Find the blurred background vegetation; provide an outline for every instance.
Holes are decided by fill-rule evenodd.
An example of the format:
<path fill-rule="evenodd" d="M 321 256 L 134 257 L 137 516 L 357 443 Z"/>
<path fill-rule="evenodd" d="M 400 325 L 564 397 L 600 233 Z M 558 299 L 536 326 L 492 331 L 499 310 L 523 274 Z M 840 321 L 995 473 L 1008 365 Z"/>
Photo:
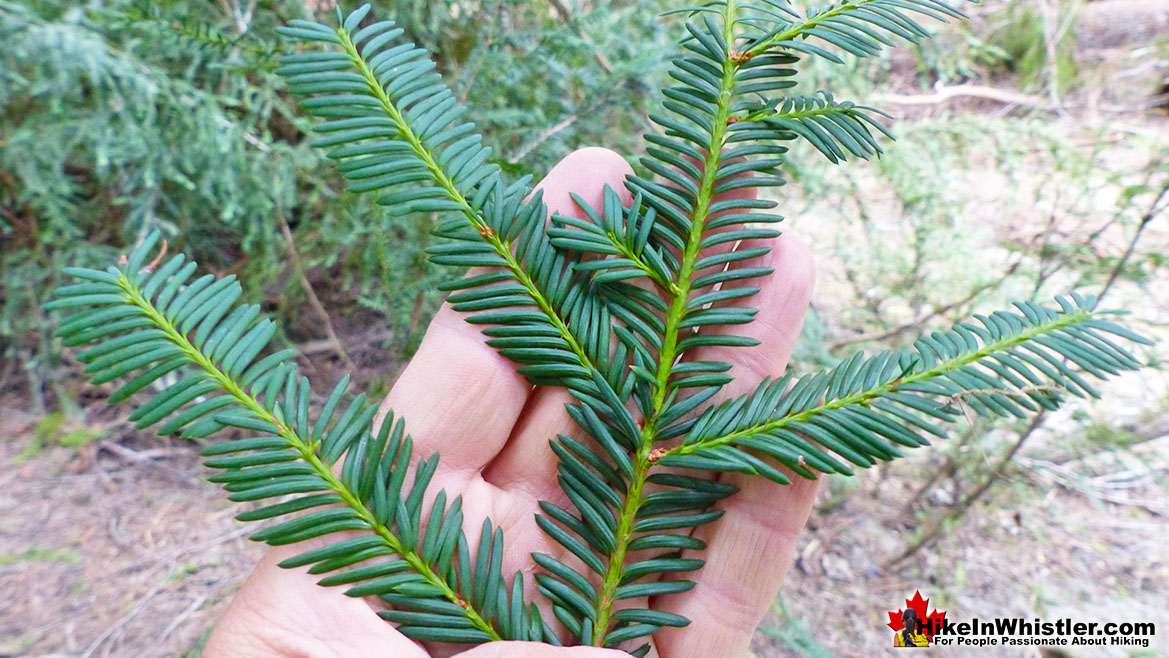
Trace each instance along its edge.
<path fill-rule="evenodd" d="M 437 304 L 433 273 L 420 254 L 428 237 L 429 218 L 390 218 L 369 200 L 340 194 L 339 179 L 306 137 L 304 121 L 272 72 L 280 46 L 273 27 L 321 9 L 310 2 L 143 2 L 137 0 L 96 3 L 0 2 L 0 130 L 4 143 L 0 156 L 0 267 L 0 352 L 6 373 L 27 379 L 36 409 L 61 405 L 69 395 L 52 375 L 61 355 L 48 337 L 49 320 L 39 308 L 65 265 L 104 263 L 153 228 L 161 228 L 174 248 L 187 252 L 212 271 L 237 274 L 251 299 L 262 300 L 283 319 L 291 340 L 336 339 L 324 313 L 381 328 L 361 340 L 398 353 L 409 350 Z M 520 174 L 544 171 L 575 144 L 602 143 L 627 152 L 636 146 L 669 36 L 656 15 L 667 3 L 614 2 L 577 16 L 567 4 L 522 1 L 442 2 L 413 1 L 385 3 L 378 10 L 402 24 L 414 40 L 431 50 L 505 166 Z"/>
<path fill-rule="evenodd" d="M 192 645 L 247 570 L 248 558 L 206 557 L 207 542 L 238 552 L 239 537 L 220 502 L 208 502 L 202 537 L 138 522 L 55 497 L 69 481 L 104 487 L 108 501 L 166 501 L 163 486 L 194 500 L 219 501 L 200 483 L 192 448 L 134 435 L 118 411 L 94 402 L 110 392 L 81 383 L 76 364 L 49 336 L 56 320 L 40 309 L 66 265 L 104 265 L 154 227 L 211 273 L 238 275 L 249 299 L 265 304 L 322 382 L 350 371 L 374 394 L 384 391 L 419 339 L 439 301 L 436 272 L 422 258 L 432 217 L 390 217 L 368 199 L 341 194 L 341 180 L 307 138 L 305 122 L 272 72 L 280 47 L 273 28 L 293 17 L 325 16 L 330 0 L 0 1 L 0 458 L 20 467 L 0 508 L 75 509 L 81 520 L 48 512 L 0 527 L 0 590 L 53 582 L 67 603 L 12 597 L 0 603 L 0 655 L 35 653 L 141 655 L 146 642 L 168 655 Z M 1139 331 L 1169 338 L 1169 4 L 1161 0 L 984 0 L 967 23 L 936 26 L 938 38 L 843 66 L 812 63 L 802 76 L 800 94 L 821 89 L 890 111 L 898 137 L 879 161 L 834 167 L 809 150 L 793 153 L 789 185 L 779 193 L 789 229 L 811 244 L 820 267 L 817 294 L 794 367 L 829 364 L 855 347 L 902 346 L 919 332 L 1005 303 L 1074 289 L 1106 296 L 1105 306 L 1129 310 Z M 1093 580 L 1125 601 L 1127 617 L 1151 614 L 1146 594 L 1169 591 L 1169 565 L 1140 551 L 1164 555 L 1165 530 L 1148 520 L 1168 513 L 1169 407 L 1162 345 L 1140 355 L 1154 367 L 1106 388 L 1104 400 L 1015 425 L 974 423 L 954 441 L 854 479 L 832 481 L 803 545 L 789 589 L 757 637 L 758 655 L 869 655 L 864 646 L 886 644 L 882 616 L 919 587 L 939 605 L 990 606 L 972 612 L 1038 614 L 1067 605 L 1072 587 L 1038 586 L 1051 571 L 1003 568 L 1003 551 L 1045 550 L 1069 578 Z M 601 145 L 631 156 L 638 152 L 681 23 L 658 14 L 679 4 L 663 0 L 384 0 L 372 3 L 429 50 L 508 171 L 538 176 L 575 147 Z M 88 571 L 81 538 L 114 537 L 110 555 L 130 562 L 124 545 L 166 531 L 201 548 L 202 566 L 188 556 L 134 567 L 143 589 Z M 1121 545 L 1098 525 L 1067 526 L 1068 515 L 1098 520 L 1119 513 L 1129 525 Z M 137 606 L 149 589 L 151 605 L 178 620 L 160 636 Z M 54 625 L 65 609 L 91 616 L 63 637 Z M 824 631 L 817 619 L 830 614 L 851 619 L 851 627 Z M 954 556 L 984 538 L 987 557 Z M 1095 531 L 1083 556 L 1072 548 Z M 1112 571 L 1084 555 L 1119 564 Z M 129 602 L 96 611 L 110 598 Z"/>

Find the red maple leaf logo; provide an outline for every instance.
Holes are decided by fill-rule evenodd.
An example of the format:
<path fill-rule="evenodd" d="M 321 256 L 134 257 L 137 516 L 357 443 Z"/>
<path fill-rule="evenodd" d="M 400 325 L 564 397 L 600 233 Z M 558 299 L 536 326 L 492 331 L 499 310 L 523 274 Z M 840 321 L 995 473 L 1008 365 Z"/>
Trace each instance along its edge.
<path fill-rule="evenodd" d="M 923 622 L 922 629 L 923 634 L 932 642 L 935 632 L 940 629 L 945 619 L 946 611 L 934 611 L 927 614 L 929 599 L 923 599 L 919 591 L 915 591 L 914 599 L 905 599 L 906 607 L 913 609 L 917 614 L 918 619 Z M 888 627 L 897 633 L 905 628 L 902 618 L 904 608 L 888 612 L 889 620 Z"/>

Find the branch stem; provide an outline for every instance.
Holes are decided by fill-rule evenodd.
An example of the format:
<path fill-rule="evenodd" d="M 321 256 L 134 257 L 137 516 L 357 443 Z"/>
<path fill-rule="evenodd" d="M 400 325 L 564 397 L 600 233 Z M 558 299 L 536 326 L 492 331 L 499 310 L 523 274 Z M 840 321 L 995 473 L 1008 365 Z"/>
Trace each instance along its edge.
<path fill-rule="evenodd" d="M 828 411 L 858 404 L 863 405 L 872 400 L 896 391 L 901 386 L 926 381 L 948 372 L 979 361 L 995 353 L 1006 351 L 1035 338 L 1065 326 L 1073 325 L 1088 319 L 1093 315 L 1090 311 L 1083 310 L 1061 315 L 1023 330 L 1017 334 L 984 344 L 980 349 L 937 364 L 933 368 L 899 378 L 862 391 L 821 404 L 801 412 L 739 430 L 716 438 L 678 446 L 666 452 L 666 455 L 687 455 L 702 449 L 734 442 L 741 439 L 774 431 L 790 424 L 802 422 Z"/>
<path fill-rule="evenodd" d="M 353 64 L 398 130 L 402 139 L 408 143 L 430 172 L 433 179 L 446 193 L 448 198 L 458 204 L 459 210 L 505 263 L 505 267 L 511 272 L 517 283 L 523 286 L 536 306 L 559 332 L 578 359 L 581 366 L 592 372 L 599 371 L 592 359 L 541 289 L 512 252 L 510 244 L 499 237 L 467 199 L 411 126 L 389 96 L 364 58 L 360 55 L 347 30 L 339 27 L 337 34 L 347 55 L 351 58 Z"/>
<path fill-rule="evenodd" d="M 756 56 L 776 46 L 796 39 L 802 36 L 808 36 L 809 31 L 822 26 L 825 22 L 837 17 L 846 15 L 874 2 L 874 0 L 845 0 L 835 7 L 811 16 L 800 22 L 793 22 L 786 28 L 759 38 L 743 54 L 748 57 Z M 955 16 L 964 16 L 959 11 L 951 9 L 944 12 L 950 15 Z M 927 15 L 939 17 L 936 13 L 931 12 Z M 934 11 L 941 11 L 936 6 Z M 918 36 L 924 36 L 923 32 Z"/>
<path fill-rule="evenodd" d="M 389 549 L 396 553 L 430 584 L 440 590 L 446 599 L 464 609 L 467 618 L 475 628 L 485 633 L 492 640 L 501 640 L 502 636 L 473 606 L 471 602 L 460 596 L 415 550 L 407 549 L 390 528 L 379 522 L 373 511 L 339 479 L 332 469 L 332 465 L 325 462 L 318 453 L 321 443 L 301 438 L 292 427 L 286 424 L 252 395 L 248 393 L 231 377 L 225 373 L 206 355 L 192 344 L 189 339 L 146 298 L 138 287 L 132 283 L 128 276 L 122 275 L 118 283 L 127 296 L 127 302 L 134 305 L 182 351 L 187 358 L 252 414 L 277 428 L 279 436 L 285 440 L 327 485 L 367 525 L 370 532 L 380 537 Z"/>
<path fill-rule="evenodd" d="M 724 59 L 717 109 L 688 235 L 682 255 L 677 279 L 668 290 L 672 293 L 672 302 L 666 317 L 666 327 L 659 356 L 653 398 L 653 413 L 642 429 L 640 446 L 634 460 L 632 481 L 621 510 L 616 533 L 615 547 L 608 559 L 608 569 L 600 589 L 595 617 L 593 645 L 602 647 L 610 625 L 615 595 L 623 574 L 628 547 L 634 538 L 634 522 L 641 505 L 645 481 L 653 465 L 650 455 L 658 436 L 657 420 L 668 397 L 670 377 L 677 359 L 681 356 L 678 350 L 679 337 L 692 289 L 693 280 L 716 183 L 729 121 L 735 82 L 739 61 L 728 54 Z M 724 40 L 729 45 L 735 42 L 736 0 L 727 0 L 724 11 Z"/>

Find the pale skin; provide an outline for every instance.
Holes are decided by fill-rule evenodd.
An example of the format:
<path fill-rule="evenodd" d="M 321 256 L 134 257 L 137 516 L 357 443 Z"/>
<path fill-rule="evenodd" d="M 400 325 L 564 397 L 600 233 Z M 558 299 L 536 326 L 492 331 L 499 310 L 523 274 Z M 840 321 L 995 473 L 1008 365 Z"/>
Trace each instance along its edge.
<path fill-rule="evenodd" d="M 540 551 L 564 558 L 564 552 L 537 528 L 533 519 L 538 500 L 563 501 L 556 479 L 556 459 L 547 442 L 558 433 L 581 435 L 563 408 L 570 396 L 562 390 L 532 388 L 515 370 L 515 365 L 486 345 L 479 330 L 445 305 L 434 319 L 416 355 L 402 373 L 382 407 L 405 418 L 418 455 L 442 454 L 433 489 L 463 496 L 468 539 L 475 543 L 484 515 L 506 531 L 505 574 L 524 568 L 526 583 L 532 584 L 530 552 Z M 720 503 L 724 518 L 693 531 L 709 545 L 701 555 L 707 566 L 688 577 L 697 583 L 692 592 L 653 598 L 647 605 L 691 618 L 688 627 L 664 629 L 653 636 L 653 657 L 744 656 L 753 632 L 777 594 L 814 501 L 818 482 L 794 478 L 791 486 L 779 486 L 762 478 L 724 475 L 719 477 L 740 487 L 740 492 Z M 344 597 L 341 589 L 320 587 L 306 569 L 284 570 L 275 565 L 306 548 L 300 545 L 271 549 L 234 598 L 209 639 L 204 654 L 207 658 L 303 657 L 308 658 L 423 658 L 452 655 L 463 658 L 619 658 L 624 652 L 587 647 L 557 648 L 539 644 L 494 642 L 465 650 L 449 646 L 418 646 L 375 614 L 379 601 Z M 763 377 L 782 374 L 801 328 L 813 288 L 814 270 L 809 250 L 787 233 L 772 243 L 772 253 L 741 265 L 774 267 L 774 275 L 746 283 L 763 289 L 747 302 L 760 310 L 754 323 L 733 329 L 762 341 L 752 348 L 705 348 L 692 359 L 731 361 L 736 379 L 722 393 L 723 397 L 746 393 Z M 562 159 L 540 185 L 552 210 L 583 217 L 570 198 L 573 191 L 598 208 L 605 184 L 619 190 L 630 168 L 623 158 L 610 151 L 589 147 Z"/>

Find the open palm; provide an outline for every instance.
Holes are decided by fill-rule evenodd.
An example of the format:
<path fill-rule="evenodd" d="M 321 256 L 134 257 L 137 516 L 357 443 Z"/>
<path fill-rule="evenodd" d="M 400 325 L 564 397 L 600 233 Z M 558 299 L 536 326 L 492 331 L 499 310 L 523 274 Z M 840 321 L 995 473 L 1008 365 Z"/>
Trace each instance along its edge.
<path fill-rule="evenodd" d="M 539 500 L 565 505 L 548 439 L 576 430 L 563 405 L 572 398 L 562 389 L 532 388 L 505 357 L 486 344 L 478 330 L 446 305 L 434 319 L 415 358 L 407 366 L 383 405 L 407 419 L 419 455 L 442 454 L 434 482 L 451 496 L 461 494 L 468 539 L 473 541 L 484 516 L 503 529 L 507 538 L 504 573 L 533 569 L 529 554 L 542 551 L 570 562 L 571 557 L 535 525 Z M 788 487 L 759 478 L 722 474 L 719 479 L 739 486 L 741 491 L 723 502 L 724 518 L 694 531 L 707 543 L 705 568 L 690 577 L 697 585 L 690 593 L 655 597 L 648 607 L 675 612 L 692 620 L 686 628 L 664 628 L 653 636 L 654 654 L 660 658 L 741 656 L 775 595 L 793 556 L 796 537 L 805 523 L 816 492 L 816 482 L 798 479 Z M 305 549 L 300 545 L 272 549 L 236 596 L 211 637 L 204 655 L 213 658 L 224 656 L 386 656 L 409 658 L 456 655 L 459 647 L 417 645 L 373 613 L 381 601 L 346 598 L 341 589 L 320 588 L 304 569 L 281 570 L 276 563 Z M 751 303 L 760 310 L 753 323 L 735 332 L 761 341 L 752 348 L 703 347 L 690 358 L 730 362 L 737 379 L 722 390 L 723 397 L 747 393 L 765 376 L 782 374 L 800 331 L 812 289 L 813 269 L 807 248 L 789 236 L 782 236 L 769 254 L 742 265 L 774 267 L 776 275 L 735 283 L 762 287 Z M 630 168 L 620 156 L 596 147 L 576 152 L 557 164 L 541 185 L 550 210 L 583 218 L 570 196 L 572 192 L 598 207 L 606 184 L 618 190 Z M 620 653 L 594 648 L 559 649 L 537 644 L 494 642 L 457 654 L 464 658 L 599 658 Z"/>

